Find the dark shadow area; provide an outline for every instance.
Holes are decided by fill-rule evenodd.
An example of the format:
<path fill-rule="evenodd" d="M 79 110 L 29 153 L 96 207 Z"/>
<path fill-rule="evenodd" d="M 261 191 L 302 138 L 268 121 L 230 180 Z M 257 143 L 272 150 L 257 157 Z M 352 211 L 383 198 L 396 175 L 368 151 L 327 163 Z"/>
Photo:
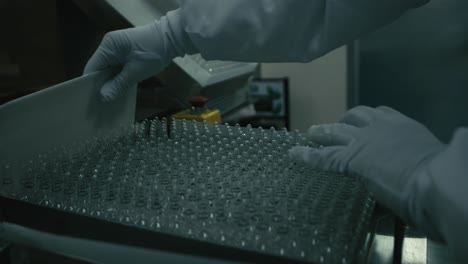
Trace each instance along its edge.
<path fill-rule="evenodd" d="M 448 141 L 457 127 L 468 125 L 468 106 L 467 102 L 468 94 L 468 15 L 468 2 L 460 0 L 433 0 L 426 6 L 409 12 L 396 22 L 361 40 L 360 89 L 360 104 L 372 106 L 388 105 L 421 122 L 427 126 L 442 140 Z"/>

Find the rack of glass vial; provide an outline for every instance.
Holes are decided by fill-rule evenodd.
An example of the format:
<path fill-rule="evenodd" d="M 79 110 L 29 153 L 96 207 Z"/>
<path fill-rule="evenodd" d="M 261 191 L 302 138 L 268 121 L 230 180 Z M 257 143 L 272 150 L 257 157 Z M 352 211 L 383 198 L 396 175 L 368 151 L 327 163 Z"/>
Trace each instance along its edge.
<path fill-rule="evenodd" d="M 4 173 L 1 188 L 1 195 L 29 203 L 146 230 L 238 249 L 291 260 L 318 263 L 355 263 L 366 233 L 374 202 L 357 180 L 350 176 L 314 171 L 293 162 L 288 158 L 288 150 L 295 145 L 314 146 L 301 133 L 281 130 L 222 125 L 213 125 L 188 121 L 174 121 L 169 123 L 163 119 L 142 122 L 131 127 L 117 130 L 73 146 L 57 148 L 24 165 L 25 174 L 20 177 L 12 177 Z"/>

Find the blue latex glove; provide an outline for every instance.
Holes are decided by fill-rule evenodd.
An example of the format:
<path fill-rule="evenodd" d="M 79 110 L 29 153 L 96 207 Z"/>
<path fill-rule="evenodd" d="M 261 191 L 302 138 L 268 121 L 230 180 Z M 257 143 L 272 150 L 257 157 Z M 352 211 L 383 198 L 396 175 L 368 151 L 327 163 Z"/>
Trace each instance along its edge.
<path fill-rule="evenodd" d="M 118 96 L 122 91 L 160 72 L 170 63 L 173 58 L 194 52 L 191 47 L 177 46 L 181 43 L 187 42 L 174 41 L 180 33 L 176 31 L 180 28 L 177 24 L 178 19 L 173 19 L 172 25 L 166 16 L 161 19 L 161 20 L 144 26 L 111 32 L 106 34 L 101 44 L 87 64 L 84 70 L 85 74 L 96 71 L 115 66 L 123 66 L 121 72 L 105 84 L 101 90 L 102 100 L 107 101 L 112 100 Z M 177 12 L 170 13 L 173 17 L 177 17 Z"/>
<path fill-rule="evenodd" d="M 308 137 L 313 141 L 324 147 L 320 148 L 296 147 L 290 151 L 290 156 L 294 159 L 304 163 L 315 169 L 342 173 L 345 172 L 355 174 L 361 177 L 379 202 L 391 209 L 405 220 L 416 225 L 420 225 L 425 222 L 421 198 L 417 190 L 427 184 L 427 180 L 420 171 L 425 170 L 436 155 L 442 152 L 445 147 L 428 129 L 419 123 L 388 107 L 371 108 L 362 106 L 350 110 L 340 119 L 339 123 L 311 127 L 308 132 Z M 438 233 L 432 237 L 439 237 Z"/>

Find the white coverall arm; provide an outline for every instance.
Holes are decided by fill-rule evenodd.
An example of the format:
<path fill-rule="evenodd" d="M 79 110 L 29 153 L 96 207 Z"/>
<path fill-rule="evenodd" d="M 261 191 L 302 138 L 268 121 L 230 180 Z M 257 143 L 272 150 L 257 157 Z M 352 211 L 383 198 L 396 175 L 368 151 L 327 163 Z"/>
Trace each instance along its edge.
<path fill-rule="evenodd" d="M 88 73 L 112 66 L 123 66 L 122 72 L 106 84 L 100 91 L 104 100 L 112 100 L 123 90 L 159 72 L 167 66 L 173 58 L 187 54 L 201 53 L 205 59 L 259 62 L 301 62 L 310 61 L 365 34 L 393 21 L 409 9 L 425 3 L 429 0 L 180 0 L 181 7 L 169 13 L 160 20 L 146 26 L 112 32 L 106 35 L 101 44 L 86 66 L 84 72 Z"/>
<path fill-rule="evenodd" d="M 180 10 L 168 15 L 169 20 L 180 23 L 179 29 L 183 30 L 183 34 L 187 34 L 194 46 L 193 52 L 198 51 L 207 59 L 216 59 L 240 61 L 271 62 L 303 62 L 310 61 L 361 36 L 393 21 L 409 9 L 425 4 L 429 0 L 278 0 L 180 0 L 181 6 Z"/>

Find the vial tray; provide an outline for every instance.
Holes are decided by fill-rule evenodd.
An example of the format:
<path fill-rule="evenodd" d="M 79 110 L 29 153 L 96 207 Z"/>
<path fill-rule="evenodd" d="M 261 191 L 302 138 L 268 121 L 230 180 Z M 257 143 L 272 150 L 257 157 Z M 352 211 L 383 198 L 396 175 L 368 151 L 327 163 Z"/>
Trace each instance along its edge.
<path fill-rule="evenodd" d="M 359 180 L 353 176 L 316 171 L 290 160 L 287 151 L 297 145 L 315 147 L 302 133 L 280 130 L 210 124 L 179 120 L 171 122 L 155 119 L 103 134 L 88 141 L 54 149 L 23 165 L 21 176 L 4 173 L 1 180 L 2 207 L 4 219 L 40 229 L 65 234 L 145 247 L 245 261 L 262 262 L 354 263 L 365 253 L 363 244 L 367 234 L 374 202 Z"/>

